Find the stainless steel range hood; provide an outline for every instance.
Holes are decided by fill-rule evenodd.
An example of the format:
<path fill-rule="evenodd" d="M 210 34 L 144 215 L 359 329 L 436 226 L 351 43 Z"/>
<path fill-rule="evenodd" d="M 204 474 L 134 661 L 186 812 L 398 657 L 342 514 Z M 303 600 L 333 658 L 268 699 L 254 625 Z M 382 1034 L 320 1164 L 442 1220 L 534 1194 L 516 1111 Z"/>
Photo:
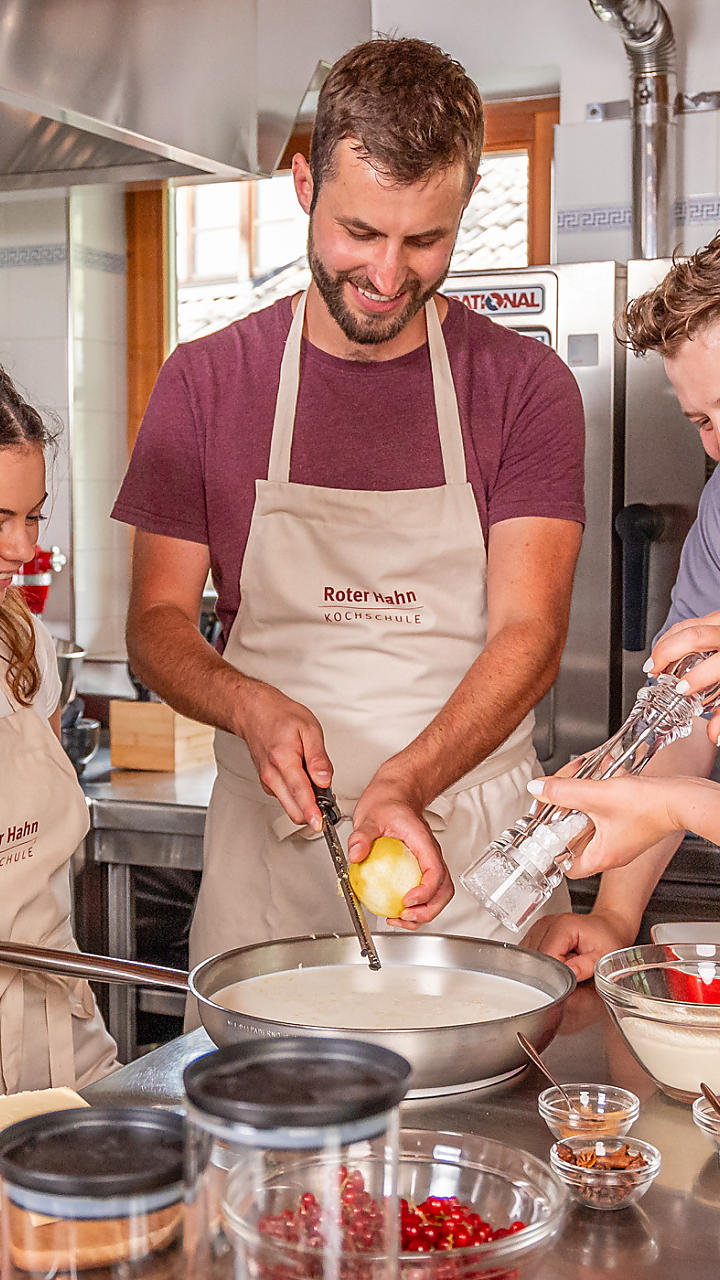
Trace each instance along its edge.
<path fill-rule="evenodd" d="M 327 6 L 312 0 L 0 0 L 0 190 L 208 175 L 231 178 L 271 174 L 277 166 L 307 94 L 320 86 L 327 67 L 348 47 L 371 36 L 370 0 L 334 0 Z"/>

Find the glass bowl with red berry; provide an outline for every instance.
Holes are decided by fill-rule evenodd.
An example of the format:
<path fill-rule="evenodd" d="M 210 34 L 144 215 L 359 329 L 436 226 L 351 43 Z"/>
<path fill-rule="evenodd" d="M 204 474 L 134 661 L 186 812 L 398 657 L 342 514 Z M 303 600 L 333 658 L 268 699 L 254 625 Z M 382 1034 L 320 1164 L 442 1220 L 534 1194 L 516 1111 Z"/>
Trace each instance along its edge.
<path fill-rule="evenodd" d="M 326 1212 L 327 1199 L 323 1194 L 327 1153 L 278 1169 L 272 1179 L 249 1198 L 241 1169 L 229 1176 L 223 1208 L 226 1230 L 248 1274 L 260 1280 L 318 1280 L 323 1276 L 323 1253 L 337 1231 L 342 1234 L 340 1280 L 378 1280 L 397 1276 L 401 1280 L 529 1280 L 561 1228 L 568 1197 L 562 1182 L 544 1162 L 526 1152 L 477 1135 L 405 1129 L 400 1132 L 396 1213 L 397 1257 L 389 1258 L 381 1246 L 387 1199 L 379 1191 L 371 1150 L 351 1168 L 341 1167 L 341 1221 Z"/>

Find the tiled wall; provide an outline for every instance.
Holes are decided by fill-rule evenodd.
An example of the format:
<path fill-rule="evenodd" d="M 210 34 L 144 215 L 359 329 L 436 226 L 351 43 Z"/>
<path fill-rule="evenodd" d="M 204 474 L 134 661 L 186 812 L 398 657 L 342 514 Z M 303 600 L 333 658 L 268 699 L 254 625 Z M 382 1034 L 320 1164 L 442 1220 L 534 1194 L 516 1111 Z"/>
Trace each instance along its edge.
<path fill-rule="evenodd" d="M 101 659 L 125 667 L 124 623 L 129 585 L 129 545 L 127 529 L 110 521 L 109 513 L 127 463 L 126 346 L 126 246 L 123 189 L 113 186 L 75 188 L 61 194 L 34 193 L 21 199 L 5 195 L 0 201 L 0 357 L 30 402 L 63 426 L 57 457 L 51 468 L 49 519 L 41 534 L 42 545 L 60 545 L 70 564 L 54 579 L 44 617 L 54 634 L 72 637 L 89 650 L 82 681 L 86 687 L 95 685 Z M 118 677 L 118 693 L 130 688 Z"/>
<path fill-rule="evenodd" d="M 62 428 L 56 457 L 48 472 L 48 521 L 40 533 L 43 546 L 58 545 L 71 561 L 72 549 L 72 496 L 70 480 L 70 438 L 68 210 L 65 194 L 41 197 L 4 198 L 0 206 L 0 359 L 27 400 L 41 411 L 44 417 Z M 72 635 L 74 611 L 72 574 L 68 566 L 55 578 L 48 600 L 45 617 L 53 632 L 68 637 Z"/>
<path fill-rule="evenodd" d="M 129 540 L 127 528 L 110 520 L 109 514 L 127 462 L 126 319 L 126 244 L 123 189 L 111 186 L 73 188 L 70 194 L 70 307 L 72 338 L 74 545 L 76 638 L 94 658 L 125 659 L 124 628 L 129 582 Z"/>
<path fill-rule="evenodd" d="M 625 261 L 632 256 L 631 124 L 626 120 L 559 125 L 555 131 L 556 220 L 554 260 L 561 262 L 607 260 Z M 679 155 L 683 158 L 678 178 L 679 197 L 675 206 L 676 228 L 675 247 L 687 253 L 706 243 L 720 227 L 720 111 L 681 116 L 677 125 Z"/>

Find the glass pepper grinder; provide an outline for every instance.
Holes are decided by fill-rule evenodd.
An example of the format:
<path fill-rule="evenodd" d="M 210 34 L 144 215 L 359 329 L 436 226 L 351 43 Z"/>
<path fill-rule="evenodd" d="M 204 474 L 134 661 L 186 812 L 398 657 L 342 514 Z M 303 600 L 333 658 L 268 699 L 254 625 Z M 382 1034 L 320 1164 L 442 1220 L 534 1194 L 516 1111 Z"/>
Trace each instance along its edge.
<path fill-rule="evenodd" d="M 534 913 L 547 901 L 573 862 L 591 840 L 595 826 L 581 811 L 564 809 L 555 804 L 536 802 L 530 812 L 505 830 L 461 876 L 461 883 L 508 929 L 518 932 L 525 929 Z M 639 689 L 634 706 L 622 727 L 608 740 L 585 757 L 575 776 L 584 779 L 607 779 L 618 773 L 639 774 L 661 748 L 690 734 L 695 718 L 720 706 L 720 681 L 699 693 L 677 693 L 677 685 L 692 667 L 710 655 L 694 652 L 671 664 L 655 681 Z"/>

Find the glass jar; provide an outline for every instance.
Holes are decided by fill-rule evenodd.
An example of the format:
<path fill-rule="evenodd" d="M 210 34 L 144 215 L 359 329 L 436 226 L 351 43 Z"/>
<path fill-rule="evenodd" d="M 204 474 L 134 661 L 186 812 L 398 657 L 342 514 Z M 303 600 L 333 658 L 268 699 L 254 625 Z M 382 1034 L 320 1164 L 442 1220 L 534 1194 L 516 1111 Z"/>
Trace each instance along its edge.
<path fill-rule="evenodd" d="M 408 1089 L 411 1068 L 405 1059 L 384 1047 L 342 1038 L 285 1037 L 238 1044 L 212 1053 L 189 1065 L 183 1077 L 187 1100 L 186 1151 L 188 1275 L 255 1280 L 396 1280 L 398 1261 L 398 1105 Z"/>
<path fill-rule="evenodd" d="M 576 857 L 584 850 L 594 834 L 594 824 L 584 813 L 537 801 L 528 813 L 504 831 L 460 877 L 462 885 L 511 931 L 525 930 L 536 911 L 547 901 Z M 641 687 L 626 722 L 610 739 L 584 757 L 575 777 L 585 779 L 607 779 L 618 773 L 639 774 L 659 749 L 690 734 L 695 719 L 720 705 L 720 684 L 715 684 L 700 693 L 677 693 L 677 685 L 690 669 L 710 655 L 706 653 L 690 653 L 671 665 L 652 683 Z"/>
<path fill-rule="evenodd" d="M 148 1108 L 80 1108 L 35 1116 L 13 1125 L 0 1135 L 0 1173 L 2 1177 L 2 1280 L 39 1280 L 59 1276 L 82 1280 L 176 1280 L 184 1278 L 183 1233 L 183 1119 L 178 1113 Z"/>

